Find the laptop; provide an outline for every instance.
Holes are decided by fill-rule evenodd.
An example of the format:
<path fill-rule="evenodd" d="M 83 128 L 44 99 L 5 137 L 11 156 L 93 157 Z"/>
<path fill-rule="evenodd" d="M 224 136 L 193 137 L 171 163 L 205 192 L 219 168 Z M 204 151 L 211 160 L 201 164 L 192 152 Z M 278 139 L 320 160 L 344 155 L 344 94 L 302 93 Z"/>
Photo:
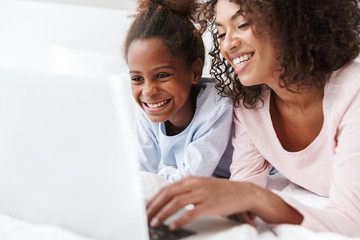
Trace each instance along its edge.
<path fill-rule="evenodd" d="M 133 154 L 135 150 L 132 144 L 133 128 L 130 89 L 123 79 L 109 76 L 94 77 L 55 75 L 49 74 L 0 70 L 0 212 L 21 219 L 42 224 L 53 224 L 75 232 L 90 238 L 102 240 L 129 239 L 148 239 L 148 234 L 144 204 L 140 191 L 140 182 L 137 176 L 137 166 Z"/>
<path fill-rule="evenodd" d="M 146 219 L 145 204 L 141 189 L 141 183 L 144 179 L 140 179 L 134 152 L 136 148 L 133 144 L 133 130 L 134 106 L 132 100 L 128 76 L 118 77 L 105 75 L 94 77 L 58 75 L 39 73 L 0 70 L 0 212 L 33 223 L 56 225 L 89 238 L 99 240 L 114 240 L 125 239 L 148 240 L 150 231 L 160 239 L 179 239 L 191 235 L 197 239 L 202 239 L 202 232 L 205 239 L 213 232 L 230 228 L 237 224 L 232 221 L 221 219 L 208 219 L 196 221 L 169 236 L 164 236 L 166 228 L 160 228 L 160 234 L 152 229 L 149 231 Z"/>

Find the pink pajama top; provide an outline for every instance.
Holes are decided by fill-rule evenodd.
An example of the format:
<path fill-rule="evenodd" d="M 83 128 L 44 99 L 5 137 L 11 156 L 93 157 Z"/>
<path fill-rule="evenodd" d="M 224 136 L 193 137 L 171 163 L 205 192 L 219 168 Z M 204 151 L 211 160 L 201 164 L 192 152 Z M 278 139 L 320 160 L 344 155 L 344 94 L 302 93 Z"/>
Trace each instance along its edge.
<path fill-rule="evenodd" d="M 233 139 L 233 144 L 235 149 L 231 169 L 231 180 L 250 181 L 265 188 L 269 170 L 271 164 L 283 175 L 292 182 L 320 196 L 326 197 L 328 201 L 327 206 L 321 209 L 308 206 L 301 203 L 291 196 L 282 193 L 278 193 L 287 203 L 299 211 L 305 217 L 301 225 L 316 231 L 330 231 L 339 233 L 349 236 L 360 236 L 360 63 L 352 62 L 341 69 L 333 73 L 324 90 L 323 107 L 324 121 L 321 131 L 314 141 L 303 150 L 296 152 L 289 152 L 284 150 L 278 139 L 273 127 L 269 111 L 271 90 L 264 90 L 262 97 L 264 101 L 264 107 L 257 109 L 247 109 L 241 106 L 234 109 L 235 133 Z"/>

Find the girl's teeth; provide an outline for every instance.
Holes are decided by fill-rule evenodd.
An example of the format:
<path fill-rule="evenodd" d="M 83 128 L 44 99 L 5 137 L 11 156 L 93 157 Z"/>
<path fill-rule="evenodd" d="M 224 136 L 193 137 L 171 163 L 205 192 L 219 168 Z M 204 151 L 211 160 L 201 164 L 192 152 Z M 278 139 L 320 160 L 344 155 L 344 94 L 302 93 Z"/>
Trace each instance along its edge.
<path fill-rule="evenodd" d="M 165 100 L 163 101 L 155 104 L 151 104 L 147 103 L 148 107 L 154 109 L 154 108 L 158 108 L 165 105 L 167 102 L 167 100 Z"/>

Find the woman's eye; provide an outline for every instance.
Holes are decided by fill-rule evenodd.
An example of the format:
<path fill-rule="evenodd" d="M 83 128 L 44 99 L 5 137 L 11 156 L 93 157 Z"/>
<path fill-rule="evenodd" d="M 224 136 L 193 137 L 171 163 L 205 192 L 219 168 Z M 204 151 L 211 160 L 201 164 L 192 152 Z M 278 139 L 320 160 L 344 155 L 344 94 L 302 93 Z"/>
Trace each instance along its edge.
<path fill-rule="evenodd" d="M 158 80 L 159 79 L 163 79 L 168 77 L 171 75 L 167 73 L 160 73 L 158 74 L 157 75 Z"/>
<path fill-rule="evenodd" d="M 245 28 L 251 24 L 248 23 L 242 23 L 244 24 L 240 24 L 238 27 L 238 29 L 242 29 Z"/>
<path fill-rule="evenodd" d="M 217 38 L 220 39 L 224 38 L 225 37 L 225 33 L 217 33 Z"/>

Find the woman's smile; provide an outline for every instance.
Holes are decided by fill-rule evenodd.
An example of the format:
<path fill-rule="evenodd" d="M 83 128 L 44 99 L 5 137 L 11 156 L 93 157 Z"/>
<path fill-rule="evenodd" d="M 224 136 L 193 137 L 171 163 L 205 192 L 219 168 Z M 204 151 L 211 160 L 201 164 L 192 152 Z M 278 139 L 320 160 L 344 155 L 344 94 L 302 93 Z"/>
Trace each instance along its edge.
<path fill-rule="evenodd" d="M 252 58 L 254 54 L 255 53 L 247 53 L 240 55 L 240 56 L 233 59 L 232 58 L 232 63 L 235 73 L 238 74 L 245 70 L 247 66 L 251 63 Z"/>

